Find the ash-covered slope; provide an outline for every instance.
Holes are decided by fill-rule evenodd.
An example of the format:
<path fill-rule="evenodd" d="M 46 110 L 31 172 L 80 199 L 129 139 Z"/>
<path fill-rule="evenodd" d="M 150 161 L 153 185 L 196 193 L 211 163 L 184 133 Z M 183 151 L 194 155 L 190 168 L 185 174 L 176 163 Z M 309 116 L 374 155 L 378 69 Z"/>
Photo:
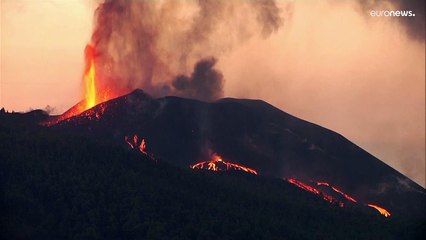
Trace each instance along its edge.
<path fill-rule="evenodd" d="M 410 215 L 425 216 L 425 189 L 335 132 L 294 117 L 260 100 L 232 99 L 224 99 L 211 103 L 175 97 L 153 98 L 139 89 L 130 94 L 103 103 L 79 115 L 61 122 L 51 127 L 58 129 L 76 131 L 86 131 L 98 137 L 124 143 L 124 136 L 135 134 L 145 139 L 147 151 L 164 160 L 179 166 L 186 167 L 208 159 L 213 152 L 219 154 L 228 161 L 254 169 L 261 175 L 282 178 L 297 178 L 305 181 L 328 182 L 354 197 L 361 202 L 377 204 L 387 209 L 394 215 Z"/>

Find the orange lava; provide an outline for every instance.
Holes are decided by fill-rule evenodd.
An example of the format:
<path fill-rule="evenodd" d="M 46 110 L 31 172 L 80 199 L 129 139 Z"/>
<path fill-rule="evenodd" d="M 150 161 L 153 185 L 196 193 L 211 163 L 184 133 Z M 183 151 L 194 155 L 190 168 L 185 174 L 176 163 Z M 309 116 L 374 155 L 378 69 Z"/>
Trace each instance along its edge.
<path fill-rule="evenodd" d="M 77 115 L 101 103 L 111 99 L 119 95 L 112 91 L 111 86 L 107 87 L 102 85 L 96 70 L 96 62 L 95 55 L 96 51 L 95 47 L 91 45 L 87 45 L 85 51 L 86 65 L 83 78 L 84 84 L 83 95 L 84 93 L 84 99 L 81 104 L 79 104 L 76 110 L 71 114 Z M 74 116 L 72 115 L 67 117 Z"/>
<path fill-rule="evenodd" d="M 125 142 L 129 145 L 131 149 L 133 149 L 142 154 L 157 162 L 157 159 L 154 154 L 151 153 L 146 150 L 146 143 L 145 139 L 137 137 L 139 136 L 135 134 L 132 136 L 129 135 L 124 137 Z"/>
<path fill-rule="evenodd" d="M 293 178 L 291 178 L 286 180 L 290 183 L 291 183 L 296 186 L 305 190 L 313 193 L 321 197 L 326 201 L 330 203 L 334 203 L 338 202 L 331 196 L 322 192 L 315 188 L 302 182 L 297 180 Z M 342 207 L 343 207 L 343 203 L 338 204 Z"/>
<path fill-rule="evenodd" d="M 345 207 L 345 202 L 342 201 L 334 198 L 333 196 L 329 195 L 314 187 L 297 180 L 293 178 L 289 178 L 291 179 L 287 179 L 288 182 L 293 184 L 300 188 L 313 193 L 320 196 L 326 201 L 337 204 L 341 207 Z M 338 193 L 344 197 L 346 199 L 352 202 L 357 203 L 357 200 L 337 188 L 326 182 L 312 182 L 311 180 L 311 183 L 317 186 L 325 186 L 332 189 L 334 192 Z M 376 205 L 371 204 L 367 204 L 367 206 L 374 208 L 387 218 L 391 215 L 390 212 L 383 208 Z"/>
<path fill-rule="evenodd" d="M 51 126 L 74 116 L 79 115 L 87 110 L 92 108 L 97 105 L 104 102 L 128 92 L 127 90 L 118 88 L 113 86 L 106 86 L 102 84 L 99 78 L 98 74 L 96 70 L 96 50 L 94 46 L 90 44 L 86 46 L 85 53 L 85 58 L 86 66 L 84 71 L 83 80 L 83 88 L 82 90 L 83 100 L 78 103 L 70 109 L 61 115 L 46 122 L 42 124 L 49 126 Z M 100 117 L 100 113 L 96 111 L 96 118 L 99 119 Z M 91 115 L 89 113 L 85 115 Z"/>
<path fill-rule="evenodd" d="M 226 171 L 231 170 L 244 171 L 253 174 L 258 175 L 257 171 L 253 169 L 236 164 L 232 163 L 225 162 L 219 155 L 215 154 L 213 156 L 213 160 L 201 162 L 190 166 L 191 169 L 203 169 L 215 171 Z"/>
<path fill-rule="evenodd" d="M 85 89 L 85 105 L 83 109 L 80 109 L 83 111 L 91 108 L 95 106 L 97 102 L 96 87 L 96 75 L 94 57 L 94 48 L 89 46 L 86 47 L 86 63 L 87 65 L 84 76 Z"/>
<path fill-rule="evenodd" d="M 346 198 L 347 199 L 355 203 L 357 202 L 354 198 L 347 194 L 335 187 L 330 185 L 329 183 L 325 182 L 317 182 L 316 184 L 319 186 L 324 185 L 332 188 L 332 190 L 340 194 Z"/>
<path fill-rule="evenodd" d="M 329 183 L 325 182 L 317 182 L 317 185 L 320 186 L 321 185 L 330 186 Z"/>
<path fill-rule="evenodd" d="M 383 216 L 387 217 L 391 216 L 390 212 L 383 208 L 376 205 L 371 204 L 367 204 L 367 206 L 374 208 L 378 211 L 381 213 L 379 214 L 385 215 Z"/>
<path fill-rule="evenodd" d="M 291 178 L 286 180 L 288 181 L 288 182 L 293 184 L 307 191 L 310 191 L 311 192 L 319 195 L 320 193 L 320 191 L 315 188 L 305 184 L 295 179 Z"/>
<path fill-rule="evenodd" d="M 145 152 L 146 146 L 145 139 L 143 139 L 139 140 L 138 136 L 135 134 L 133 137 L 125 136 L 125 140 L 128 145 L 133 149 L 137 149 L 138 150 L 142 153 L 147 154 L 146 150 Z"/>

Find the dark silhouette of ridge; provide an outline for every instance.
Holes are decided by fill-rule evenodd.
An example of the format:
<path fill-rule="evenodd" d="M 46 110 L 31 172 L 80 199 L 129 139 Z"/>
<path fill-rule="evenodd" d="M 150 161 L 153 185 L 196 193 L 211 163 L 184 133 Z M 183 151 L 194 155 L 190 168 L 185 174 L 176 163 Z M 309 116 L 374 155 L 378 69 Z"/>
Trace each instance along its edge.
<path fill-rule="evenodd" d="M 98 138 L 124 144 L 123 136 L 130 134 L 136 134 L 145 139 L 148 151 L 171 164 L 186 168 L 198 162 L 208 160 L 213 152 L 219 154 L 224 160 L 255 169 L 260 175 L 278 178 L 297 178 L 305 181 L 328 182 L 354 197 L 361 202 L 377 204 L 387 209 L 394 215 L 425 216 L 425 189 L 356 145 L 338 133 L 290 115 L 261 100 L 256 100 L 225 98 L 214 102 L 206 102 L 176 97 L 153 98 L 141 90 L 136 90 L 131 93 L 100 104 L 78 115 L 60 122 L 51 128 L 59 130 L 85 132 Z"/>

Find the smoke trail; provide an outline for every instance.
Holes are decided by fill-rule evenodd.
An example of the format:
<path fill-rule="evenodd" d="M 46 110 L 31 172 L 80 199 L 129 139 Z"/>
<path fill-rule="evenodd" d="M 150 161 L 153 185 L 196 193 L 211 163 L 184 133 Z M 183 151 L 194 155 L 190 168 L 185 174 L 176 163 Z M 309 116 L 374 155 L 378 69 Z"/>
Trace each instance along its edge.
<path fill-rule="evenodd" d="M 155 96 L 159 96 L 167 94 L 209 100 L 213 100 L 222 96 L 223 76 L 217 70 L 213 69 L 218 57 L 234 48 L 256 34 L 266 37 L 278 30 L 282 23 L 279 9 L 273 0 L 243 1 L 209 0 L 183 1 L 143 1 L 107 0 L 98 7 L 95 16 L 95 27 L 91 41 L 96 50 L 96 68 L 100 86 L 117 89 L 130 89 L 141 88 Z M 187 76 L 194 65 L 195 69 L 191 76 Z"/>

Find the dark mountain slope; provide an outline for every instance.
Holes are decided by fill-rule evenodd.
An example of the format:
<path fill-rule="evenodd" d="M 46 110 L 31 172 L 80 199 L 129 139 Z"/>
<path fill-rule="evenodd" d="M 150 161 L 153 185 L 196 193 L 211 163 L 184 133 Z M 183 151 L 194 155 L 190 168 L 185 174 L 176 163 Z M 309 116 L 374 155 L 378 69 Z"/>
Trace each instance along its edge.
<path fill-rule="evenodd" d="M 206 171 L 196 171 L 175 167 L 163 161 L 156 162 L 147 157 L 106 139 L 97 139 L 78 132 L 63 132 L 33 125 L 26 128 L 18 124 L 19 115 L 12 116 L 13 122 L 8 114 L 0 114 L 0 197 L 0 238 L 5 239 L 424 239 L 423 222 L 396 218 L 386 219 L 372 210 L 353 208 L 338 208 L 284 181 L 235 172 L 218 173 Z"/>
<path fill-rule="evenodd" d="M 361 202 L 377 204 L 398 215 L 425 216 L 425 189 L 335 132 L 297 118 L 259 100 L 225 99 L 210 103 L 176 97 L 152 98 L 139 89 L 130 94 L 101 104 L 79 115 L 55 125 L 53 129 L 87 132 L 98 137 L 123 142 L 123 137 L 128 134 L 137 134 L 145 138 L 149 151 L 177 166 L 185 167 L 210 158 L 212 151 L 220 154 L 226 160 L 256 169 L 259 174 L 279 178 L 296 178 L 308 181 L 327 181 L 353 196 Z"/>

